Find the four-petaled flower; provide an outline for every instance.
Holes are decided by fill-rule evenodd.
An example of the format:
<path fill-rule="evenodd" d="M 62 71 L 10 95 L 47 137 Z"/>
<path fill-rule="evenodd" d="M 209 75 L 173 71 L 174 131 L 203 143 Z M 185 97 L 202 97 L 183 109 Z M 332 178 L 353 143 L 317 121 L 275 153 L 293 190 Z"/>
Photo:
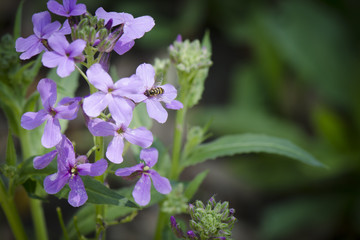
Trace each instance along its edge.
<path fill-rule="evenodd" d="M 69 204 L 75 207 L 78 207 L 82 205 L 87 201 L 88 197 L 82 180 L 79 175 L 99 176 L 103 174 L 106 170 L 108 165 L 106 159 L 101 159 L 93 163 L 87 163 L 87 157 L 82 155 L 76 158 L 73 146 L 69 139 L 63 137 L 61 142 L 58 148 L 58 169 L 57 173 L 47 176 L 44 180 L 44 188 L 47 193 L 52 194 L 56 194 L 68 183 L 71 190 L 69 193 L 68 200 Z"/>
<path fill-rule="evenodd" d="M 44 77 L 38 84 L 37 89 L 40 94 L 41 100 L 44 108 L 37 112 L 30 112 L 24 113 L 21 119 L 21 126 L 26 129 L 29 130 L 33 129 L 41 125 L 45 121 L 47 121 L 44 130 L 41 141 L 43 146 L 47 148 L 53 147 L 61 141 L 62 137 L 61 133 L 61 129 L 59 119 L 63 119 L 72 120 L 76 118 L 79 107 L 79 103 L 82 98 L 71 98 L 65 97 L 59 102 L 57 107 L 53 107 L 57 99 L 57 90 L 56 83 L 50 79 Z"/>
<path fill-rule="evenodd" d="M 65 36 L 53 36 L 48 39 L 49 45 L 53 51 L 45 52 L 42 58 L 42 62 L 44 66 L 51 68 L 57 67 L 57 74 L 61 77 L 66 77 L 70 75 L 75 69 L 75 62 L 77 61 L 81 62 L 85 59 L 82 53 L 86 46 L 86 41 L 82 40 L 83 39 L 78 39 L 69 44 Z"/>
<path fill-rule="evenodd" d="M 158 152 L 154 147 L 149 149 L 143 149 L 140 153 L 140 157 L 145 163 L 141 163 L 129 168 L 123 168 L 116 170 L 115 175 L 125 177 L 131 176 L 131 177 L 140 175 L 140 178 L 136 184 L 132 194 L 134 198 L 135 202 L 142 206 L 147 205 L 150 201 L 151 196 L 150 192 L 151 188 L 151 179 L 156 190 L 162 194 L 167 194 L 171 192 L 171 185 L 168 179 L 159 175 L 155 170 L 151 169 L 156 163 L 158 159 Z"/>
<path fill-rule="evenodd" d="M 86 6 L 83 4 L 76 4 L 76 1 L 78 0 L 63 0 L 63 5 L 59 4 L 58 2 L 54 0 L 50 0 L 47 4 L 48 9 L 53 13 L 58 15 L 67 17 L 74 16 L 78 16 L 86 13 Z"/>
<path fill-rule="evenodd" d="M 151 132 L 144 127 L 140 127 L 136 129 L 132 129 L 128 128 L 128 124 L 118 122 L 114 123 L 104 121 L 98 118 L 96 118 L 89 121 L 88 126 L 90 132 L 95 136 L 114 136 L 112 140 L 109 144 L 106 152 L 106 156 L 111 162 L 116 163 L 120 163 L 124 160 L 122 156 L 124 145 L 124 138 L 131 143 L 140 146 L 144 148 L 148 147 L 152 144 L 153 140 L 153 136 Z"/>
<path fill-rule="evenodd" d="M 51 36 L 55 34 L 59 35 L 69 33 L 70 28 L 66 27 L 66 31 L 61 31 L 60 29 L 61 25 L 59 21 L 51 22 L 51 17 L 48 11 L 37 13 L 32 16 L 32 20 L 34 28 L 33 27 L 34 34 L 26 38 L 21 37 L 17 39 L 15 44 L 17 52 L 24 52 L 20 55 L 20 59 L 25 60 L 30 58 L 38 54 L 44 50 L 47 50 L 46 46 L 47 44 L 47 39 Z"/>
<path fill-rule="evenodd" d="M 107 107 L 108 107 L 113 119 L 117 122 L 122 122 L 126 124 L 130 123 L 132 117 L 132 113 L 135 106 L 132 101 L 124 97 L 125 95 L 136 91 L 140 85 L 140 81 L 131 81 L 134 79 L 127 78 L 123 78 L 114 83 L 108 73 L 104 71 L 100 64 L 94 64 L 88 69 L 86 73 L 88 77 L 88 81 L 96 88 L 101 91 L 96 92 L 89 96 L 84 99 L 83 109 L 86 114 L 91 117 L 96 117 Z"/>
<path fill-rule="evenodd" d="M 117 25 L 123 24 L 123 34 L 116 43 L 114 49 L 120 56 L 128 51 L 134 46 L 135 42 L 134 40 L 143 37 L 144 33 L 150 31 L 154 27 L 155 23 L 153 18 L 149 16 L 143 16 L 135 18 L 130 14 L 126 13 L 107 12 L 101 7 L 96 10 L 95 14 L 99 19 L 104 19 L 106 24 L 112 18 L 112 27 L 119 26 Z"/>
<path fill-rule="evenodd" d="M 131 77 L 141 79 L 142 85 L 138 90 L 137 94 L 129 95 L 135 102 L 139 102 L 144 101 L 146 105 L 149 117 L 154 119 L 160 123 L 163 123 L 167 120 L 168 114 L 160 102 L 164 102 L 166 108 L 178 110 L 184 106 L 178 101 L 174 100 L 177 95 L 177 91 L 174 86 L 170 84 L 158 85 L 155 84 L 155 71 L 152 65 L 144 63 L 137 67 L 136 74 Z"/>

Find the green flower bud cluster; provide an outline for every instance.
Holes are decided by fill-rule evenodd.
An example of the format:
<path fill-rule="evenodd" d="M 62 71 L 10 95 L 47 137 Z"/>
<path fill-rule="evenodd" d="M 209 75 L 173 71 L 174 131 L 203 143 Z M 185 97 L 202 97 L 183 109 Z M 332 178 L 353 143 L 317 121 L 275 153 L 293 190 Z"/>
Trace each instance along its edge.
<path fill-rule="evenodd" d="M 162 206 L 161 211 L 170 214 L 178 214 L 187 212 L 188 206 L 187 204 L 188 200 L 184 195 L 184 185 L 181 183 L 174 187 L 170 194 L 167 195 L 167 199 L 163 202 Z"/>
<path fill-rule="evenodd" d="M 170 59 L 166 58 L 167 59 L 163 59 L 155 58 L 154 64 L 155 74 L 155 79 L 162 82 L 163 85 L 165 83 L 161 81 L 165 78 L 166 78 L 167 73 L 170 66 Z"/>
<path fill-rule="evenodd" d="M 189 40 L 181 41 L 176 40 L 172 46 L 171 45 L 169 49 L 170 53 L 170 57 L 173 62 L 178 70 L 188 73 L 192 72 L 192 71 L 210 67 L 212 64 L 211 58 L 210 60 L 211 54 L 207 48 L 202 46 L 199 40 L 191 42 Z"/>
<path fill-rule="evenodd" d="M 236 219 L 234 216 L 235 210 L 233 209 L 229 209 L 229 203 L 226 201 L 222 203 L 215 201 L 214 197 L 211 197 L 206 206 L 202 202 L 197 200 L 194 205 L 190 203 L 189 210 L 192 219 L 190 221 L 190 226 L 196 236 L 201 240 L 206 239 L 222 238 L 223 239 L 231 239 L 232 229 Z"/>

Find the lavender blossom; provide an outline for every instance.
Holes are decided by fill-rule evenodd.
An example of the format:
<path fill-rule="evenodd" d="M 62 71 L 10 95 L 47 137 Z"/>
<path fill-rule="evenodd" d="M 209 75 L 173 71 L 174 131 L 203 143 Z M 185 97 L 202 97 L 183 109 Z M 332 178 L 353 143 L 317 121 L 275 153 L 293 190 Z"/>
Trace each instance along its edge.
<path fill-rule="evenodd" d="M 59 4 L 58 2 L 54 0 L 50 0 L 47 4 L 48 9 L 53 13 L 62 16 L 69 17 L 74 16 L 78 16 L 86 13 L 86 8 L 85 4 L 76 4 L 76 0 L 63 0 L 63 5 Z"/>
<path fill-rule="evenodd" d="M 26 129 L 29 130 L 33 129 L 39 126 L 44 122 L 47 121 L 44 130 L 41 141 L 43 146 L 47 148 L 53 147 L 61 141 L 62 137 L 61 133 L 61 129 L 59 119 L 64 119 L 71 120 L 76 118 L 79 107 L 79 103 L 82 98 L 71 98 L 65 97 L 59 102 L 57 107 L 53 107 L 57 99 L 57 90 L 56 83 L 52 80 L 47 78 L 43 78 L 38 84 L 37 89 L 39 91 L 42 102 L 44 108 L 37 112 L 28 112 L 24 114 L 21 119 L 21 126 Z"/>
<path fill-rule="evenodd" d="M 151 179 L 155 188 L 159 193 L 163 194 L 167 194 L 171 192 L 171 187 L 170 183 L 168 179 L 159 175 L 155 170 L 151 169 L 156 163 L 158 159 L 158 152 L 154 147 L 149 149 L 143 149 L 140 153 L 140 159 L 146 163 L 141 163 L 129 168 L 124 168 L 116 170 L 115 175 L 124 177 L 131 176 L 136 176 L 140 175 L 140 178 L 136 184 L 132 194 L 136 203 L 137 203 L 141 206 L 147 205 L 150 201 L 151 196 L 150 192 L 151 188 Z"/>
<path fill-rule="evenodd" d="M 142 82 L 142 86 L 138 90 L 138 94 L 131 96 L 135 102 L 139 102 L 144 101 L 146 105 L 149 117 L 154 119 L 160 123 L 166 122 L 168 115 L 167 111 L 164 108 L 161 103 L 162 102 L 166 103 L 165 107 L 177 110 L 182 108 L 183 106 L 181 102 L 174 100 L 177 95 L 177 91 L 174 86 L 170 84 L 160 85 L 155 85 L 155 71 L 152 65 L 144 63 L 138 66 L 136 70 L 136 75 Z"/>
<path fill-rule="evenodd" d="M 152 17 L 148 16 L 142 16 L 135 19 L 131 14 L 125 13 L 107 12 L 101 7 L 96 10 L 95 14 L 99 19 L 104 19 L 106 23 L 112 19 L 112 27 L 115 27 L 123 23 L 123 33 L 116 43 L 114 49 L 120 56 L 128 51 L 134 46 L 135 42 L 134 40 L 143 37 L 144 33 L 150 31 L 154 27 L 155 23 Z"/>
<path fill-rule="evenodd" d="M 16 41 L 15 47 L 17 52 L 22 52 L 19 59 L 25 60 L 30 58 L 38 54 L 44 50 L 47 50 L 47 39 L 51 37 L 52 35 L 57 34 L 68 34 L 70 29 L 65 28 L 61 29 L 61 24 L 57 21 L 51 23 L 51 17 L 48 11 L 37 13 L 32 16 L 32 20 L 34 28 L 33 27 L 34 34 L 26 38 L 19 37 Z"/>
<path fill-rule="evenodd" d="M 69 204 L 74 207 L 78 207 L 82 205 L 87 201 L 88 197 L 83 183 L 79 175 L 99 176 L 103 174 L 106 170 L 108 165 L 106 159 L 101 159 L 94 163 L 87 163 L 87 156 L 79 156 L 76 158 L 73 146 L 69 139 L 68 140 L 64 135 L 59 145 L 58 150 L 58 172 L 48 176 L 44 180 L 44 187 L 45 191 L 49 194 L 56 194 L 68 183 L 71 190 L 69 193 L 68 200 Z"/>
<path fill-rule="evenodd" d="M 51 68 L 57 67 L 57 74 L 61 77 L 66 77 L 70 75 L 75 69 L 75 62 L 80 61 L 84 61 L 84 57 L 82 53 L 86 46 L 86 42 L 84 40 L 78 39 L 69 44 L 65 36 L 53 36 L 48 39 L 49 45 L 53 51 L 45 52 L 42 58 L 42 62 L 44 66 Z"/>
<path fill-rule="evenodd" d="M 123 78 L 114 83 L 108 73 L 104 71 L 100 64 L 93 64 L 87 71 L 88 81 L 101 91 L 99 91 L 85 98 L 83 105 L 83 109 L 86 114 L 91 117 L 97 117 L 108 106 L 113 119 L 117 122 L 121 122 L 127 124 L 131 122 L 132 116 L 132 112 L 135 106 L 132 101 L 124 97 L 126 95 L 136 91 L 140 85 L 140 81 L 134 81 L 130 78 Z"/>
<path fill-rule="evenodd" d="M 122 156 L 124 145 L 124 138 L 131 143 L 140 146 L 144 148 L 148 147 L 152 144 L 153 140 L 153 136 L 151 132 L 144 127 L 140 127 L 136 129 L 132 129 L 128 128 L 128 124 L 116 122 L 117 123 L 107 122 L 102 120 L 98 118 L 89 121 L 88 126 L 91 133 L 95 136 L 113 136 L 112 140 L 109 144 L 106 152 L 106 156 L 111 162 L 116 163 L 120 163 L 124 160 Z"/>

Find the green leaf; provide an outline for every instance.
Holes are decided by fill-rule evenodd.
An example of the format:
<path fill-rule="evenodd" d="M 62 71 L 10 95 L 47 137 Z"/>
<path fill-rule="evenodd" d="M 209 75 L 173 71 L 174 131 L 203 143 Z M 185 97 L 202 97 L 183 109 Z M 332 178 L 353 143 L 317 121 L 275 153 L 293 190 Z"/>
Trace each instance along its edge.
<path fill-rule="evenodd" d="M 208 29 L 205 33 L 205 34 L 202 40 L 202 47 L 205 47 L 210 54 L 211 56 L 212 51 L 212 47 L 210 37 L 210 32 Z"/>
<path fill-rule="evenodd" d="M 110 189 L 100 182 L 88 176 L 83 176 L 81 177 L 84 183 L 86 191 L 88 195 L 88 201 L 86 202 L 97 204 L 107 204 L 120 206 L 135 207 L 136 207 L 136 205 L 128 200 L 128 199 L 119 194 L 113 190 Z"/>
<path fill-rule="evenodd" d="M 4 112 L 6 116 L 8 123 L 12 131 L 15 135 L 19 136 L 20 128 L 20 114 L 19 114 L 16 112 L 14 112 L 14 109 L 3 102 L 2 103 L 0 98 L 0 107 Z M 0 94 L 1 96 L 1 92 Z"/>
<path fill-rule="evenodd" d="M 230 156 L 235 154 L 252 153 L 259 153 L 261 152 L 282 155 L 313 166 L 324 167 L 324 165 L 307 152 L 289 141 L 279 138 L 256 134 L 242 134 L 238 135 L 230 135 L 222 137 L 209 143 L 199 145 L 188 158 L 183 161 L 182 167 L 190 166 L 207 160 L 225 156 Z"/>
<path fill-rule="evenodd" d="M 184 192 L 184 196 L 189 200 L 192 198 L 197 191 L 203 181 L 207 175 L 209 171 L 210 170 L 205 170 L 197 175 L 187 186 Z"/>
<path fill-rule="evenodd" d="M 17 157 L 16 156 L 16 152 L 14 144 L 11 130 L 9 128 L 8 137 L 6 153 L 6 163 L 11 166 L 15 166 L 16 164 Z"/>
<path fill-rule="evenodd" d="M 78 88 L 78 84 L 79 72 L 77 71 L 72 72 L 70 76 L 63 78 L 59 77 L 56 72 L 57 68 L 52 68 L 49 73 L 47 77 L 55 81 L 57 85 L 57 100 L 59 101 L 64 97 L 73 97 L 75 96 L 75 92 Z"/>
<path fill-rule="evenodd" d="M 22 15 L 22 11 L 24 0 L 22 0 L 19 5 L 17 10 L 16 15 L 14 27 L 14 39 L 16 39 L 20 37 L 21 35 L 21 25 Z"/>

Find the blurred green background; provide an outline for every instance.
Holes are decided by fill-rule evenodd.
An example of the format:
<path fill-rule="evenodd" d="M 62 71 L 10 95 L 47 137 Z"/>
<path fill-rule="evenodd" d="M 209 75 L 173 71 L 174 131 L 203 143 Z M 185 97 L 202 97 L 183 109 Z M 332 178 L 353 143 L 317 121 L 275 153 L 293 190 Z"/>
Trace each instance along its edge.
<path fill-rule="evenodd" d="M 202 38 L 205 31 L 209 29 L 213 47 L 213 63 L 201 103 L 190 111 L 190 125 L 204 125 L 211 119 L 210 131 L 214 137 L 233 133 L 262 133 L 288 139 L 305 149 L 326 165 L 327 169 L 313 168 L 283 157 L 263 154 L 240 155 L 201 164 L 184 172 L 182 178 L 189 180 L 202 170 L 207 168 L 212 169 L 196 197 L 205 201 L 215 193 L 217 200 L 230 201 L 230 206 L 236 209 L 236 216 L 239 220 L 234 230 L 234 239 L 320 239 L 360 239 L 360 137 L 360 69 L 359 65 L 360 47 L 359 37 L 360 33 L 360 1 L 318 0 L 256 1 L 232 0 L 143 1 L 77 0 L 82 3 L 86 3 L 91 14 L 101 5 L 107 11 L 128 12 L 135 16 L 150 15 L 155 19 L 156 24 L 153 30 L 137 41 L 134 48 L 123 56 L 111 56 L 120 77 L 131 75 L 140 63 L 146 62 L 153 63 L 154 57 L 165 57 L 168 45 L 180 34 L 189 39 Z M 109 239 L 150 239 L 153 233 L 155 210 L 148 209 L 144 215 L 135 219 L 135 224 L 110 228 Z M 20 1 L 1 0 L 0 13 L 0 35 L 12 32 L 15 12 Z M 46 10 L 46 0 L 27 0 L 24 6 L 22 37 L 32 34 L 31 14 Z M 0 158 L 4 160 L 7 132 L 5 117 L 1 112 L 0 137 Z M 1 219 L 0 235 L 11 239 L 4 215 L 0 213 Z M 155 132 L 163 139 L 172 138 L 164 128 L 156 127 Z M 61 231 L 56 221 L 52 227 L 55 235 Z M 112 234 L 127 234 L 123 238 L 111 238 Z M 22 202 L 24 219 L 28 213 Z M 81 140 L 81 131 L 73 137 Z M 165 124 L 165 128 L 173 128 L 170 122 Z M 144 229 L 143 233 L 134 234 L 140 228 Z M 55 215 L 53 208 L 47 215 Z"/>

